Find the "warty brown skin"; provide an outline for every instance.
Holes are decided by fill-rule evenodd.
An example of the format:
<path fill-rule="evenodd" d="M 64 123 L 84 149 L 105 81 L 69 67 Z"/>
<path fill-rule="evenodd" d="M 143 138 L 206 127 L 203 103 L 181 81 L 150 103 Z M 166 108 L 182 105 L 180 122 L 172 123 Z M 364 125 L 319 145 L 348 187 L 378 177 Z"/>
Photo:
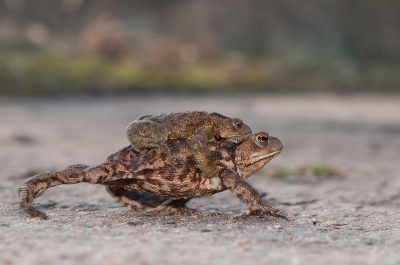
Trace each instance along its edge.
<path fill-rule="evenodd" d="M 172 155 L 166 143 L 168 140 L 179 139 L 184 139 L 189 140 L 189 145 L 194 159 L 205 177 L 215 177 L 219 175 L 219 168 L 213 162 L 210 150 L 207 148 L 208 142 L 221 138 L 246 135 L 251 134 L 251 129 L 238 118 L 230 118 L 214 112 L 213 113 L 202 111 L 186 111 L 188 112 L 167 113 L 142 116 L 127 126 L 126 132 L 128 140 L 135 151 L 140 151 L 149 149 L 153 149 L 157 153 L 155 160 L 162 153 L 166 153 L 172 161 Z"/>
<path fill-rule="evenodd" d="M 110 193 L 116 200 L 125 205 L 129 205 L 134 209 L 140 210 L 145 207 L 156 207 L 152 211 L 160 211 L 168 213 L 191 211 L 183 205 L 192 198 L 208 196 L 229 189 L 240 200 L 249 205 L 252 210 L 256 206 L 261 212 L 281 217 L 276 210 L 263 202 L 257 192 L 245 180 L 279 154 L 283 147 L 280 141 L 264 132 L 244 136 L 228 138 L 217 143 L 210 143 L 209 145 L 214 163 L 221 168 L 220 176 L 215 178 L 205 178 L 197 166 L 194 160 L 187 140 L 174 140 L 166 142 L 174 158 L 173 165 L 166 154 L 161 155 L 154 161 L 155 153 L 150 151 L 135 152 L 130 146 L 124 148 L 109 156 L 104 163 L 94 167 L 79 164 L 70 166 L 62 170 L 46 172 L 32 177 L 25 181 L 18 190 L 19 196 L 18 208 L 25 210 L 32 217 L 36 216 L 44 219 L 48 219 L 47 215 L 31 206 L 33 199 L 39 195 L 48 188 L 63 184 L 74 184 L 84 182 L 105 185 Z"/>

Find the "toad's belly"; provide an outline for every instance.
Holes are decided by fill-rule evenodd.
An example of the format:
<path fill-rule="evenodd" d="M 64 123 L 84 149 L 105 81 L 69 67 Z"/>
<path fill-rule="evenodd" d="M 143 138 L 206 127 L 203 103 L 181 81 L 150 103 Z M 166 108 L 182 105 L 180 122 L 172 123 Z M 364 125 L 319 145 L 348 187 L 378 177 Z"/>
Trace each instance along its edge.
<path fill-rule="evenodd" d="M 135 181 L 123 187 L 129 190 L 136 190 L 142 192 L 147 192 L 161 197 L 172 198 L 170 199 L 201 197 L 209 196 L 227 189 L 222 184 L 220 177 L 209 178 L 205 178 L 201 173 L 197 172 L 183 177 L 160 177 L 156 178 L 147 176 L 136 176 Z"/>

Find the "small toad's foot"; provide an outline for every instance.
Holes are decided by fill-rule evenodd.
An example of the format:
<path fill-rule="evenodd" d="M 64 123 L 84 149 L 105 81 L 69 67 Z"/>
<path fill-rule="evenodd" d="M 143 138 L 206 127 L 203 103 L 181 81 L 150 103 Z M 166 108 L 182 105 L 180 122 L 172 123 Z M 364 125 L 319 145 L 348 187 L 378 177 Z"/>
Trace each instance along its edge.
<path fill-rule="evenodd" d="M 199 167 L 203 174 L 206 178 L 211 178 L 220 176 L 221 169 L 220 168 L 213 165 L 209 167 Z"/>
<path fill-rule="evenodd" d="M 38 210 L 31 206 L 27 206 L 19 204 L 18 207 L 19 208 L 24 210 L 29 216 L 30 217 L 34 218 L 35 217 L 39 217 L 39 218 L 44 220 L 48 220 L 49 218 L 46 214 Z"/>
<path fill-rule="evenodd" d="M 154 161 L 158 160 L 161 155 L 161 154 L 165 153 L 167 156 L 172 167 L 174 164 L 174 163 L 172 155 L 170 149 L 166 146 L 158 146 L 160 147 L 156 147 L 149 150 L 154 150 L 155 154 L 151 161 L 151 163 L 156 162 Z"/>
<path fill-rule="evenodd" d="M 155 208 L 149 210 L 146 212 L 153 213 L 159 213 L 167 215 L 177 214 L 184 215 L 190 215 L 197 212 L 197 210 L 188 208 L 186 207 L 179 207 L 166 205 L 162 205 Z"/>
<path fill-rule="evenodd" d="M 170 165 L 173 166 L 174 166 L 174 162 L 170 149 L 168 148 L 166 152 L 168 158 L 170 162 Z"/>
<path fill-rule="evenodd" d="M 245 218 L 249 216 L 270 216 L 280 218 L 286 220 L 288 220 L 286 216 L 282 214 L 277 213 L 278 210 L 271 208 L 275 211 L 271 211 L 267 210 L 268 211 L 262 210 L 256 206 L 252 206 L 250 207 L 244 211 L 238 214 L 233 216 L 233 218 Z"/>

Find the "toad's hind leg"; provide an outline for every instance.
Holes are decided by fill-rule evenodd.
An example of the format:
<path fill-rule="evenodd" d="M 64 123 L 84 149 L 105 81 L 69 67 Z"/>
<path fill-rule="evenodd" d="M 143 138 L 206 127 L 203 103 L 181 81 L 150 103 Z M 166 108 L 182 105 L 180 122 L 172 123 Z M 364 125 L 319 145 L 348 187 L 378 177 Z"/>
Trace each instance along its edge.
<path fill-rule="evenodd" d="M 25 181 L 25 183 L 18 188 L 17 191 L 19 193 L 19 197 L 18 208 L 25 210 L 29 216 L 34 217 L 39 217 L 43 219 L 48 219 L 47 215 L 43 213 L 31 206 L 33 199 L 41 194 L 45 190 L 51 187 L 56 186 L 62 184 L 73 184 L 83 182 L 85 177 L 84 170 L 91 167 L 85 165 L 81 165 L 80 164 L 76 165 L 70 166 L 63 170 L 57 171 L 49 171 L 39 175 L 34 176 Z"/>
<path fill-rule="evenodd" d="M 101 184 L 106 179 L 108 175 L 112 175 L 113 172 L 109 171 L 109 167 L 106 163 L 96 167 L 92 167 L 79 164 L 70 166 L 62 170 L 54 171 L 49 171 L 32 177 L 25 181 L 17 190 L 19 194 L 18 208 L 25 210 L 30 217 L 39 217 L 43 219 L 48 219 L 48 216 L 40 211 L 31 206 L 33 199 L 39 195 L 48 188 L 63 184 L 75 184 L 83 182 L 86 182 L 94 184 Z"/>
<path fill-rule="evenodd" d="M 169 132 L 167 128 L 161 124 L 150 120 L 137 120 L 128 125 L 126 132 L 127 137 L 131 145 L 134 150 L 139 151 L 143 150 L 150 149 L 154 150 L 156 154 L 154 160 L 158 159 L 158 158 L 162 153 L 166 153 L 172 164 L 172 156 L 170 151 L 168 147 L 165 143 L 168 139 Z"/>

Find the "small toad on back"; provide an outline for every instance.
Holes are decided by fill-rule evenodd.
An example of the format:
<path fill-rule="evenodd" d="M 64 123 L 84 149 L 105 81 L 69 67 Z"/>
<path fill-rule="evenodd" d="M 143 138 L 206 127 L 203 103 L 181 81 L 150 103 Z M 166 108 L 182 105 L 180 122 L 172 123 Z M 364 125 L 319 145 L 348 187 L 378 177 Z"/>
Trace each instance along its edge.
<path fill-rule="evenodd" d="M 202 111 L 189 111 L 185 112 L 159 114 L 142 116 L 128 125 L 126 132 L 129 141 L 133 149 L 139 151 L 146 149 L 150 149 L 154 150 L 156 154 L 155 159 L 162 153 L 166 153 L 172 161 L 171 153 L 166 144 L 167 140 L 178 139 L 185 139 L 190 140 L 190 147 L 193 157 L 202 173 L 207 177 L 214 177 L 219 175 L 219 168 L 213 165 L 211 154 L 206 144 L 221 138 L 246 135 L 251 133 L 251 129 L 238 118 L 230 118 L 214 112 L 213 113 Z"/>

